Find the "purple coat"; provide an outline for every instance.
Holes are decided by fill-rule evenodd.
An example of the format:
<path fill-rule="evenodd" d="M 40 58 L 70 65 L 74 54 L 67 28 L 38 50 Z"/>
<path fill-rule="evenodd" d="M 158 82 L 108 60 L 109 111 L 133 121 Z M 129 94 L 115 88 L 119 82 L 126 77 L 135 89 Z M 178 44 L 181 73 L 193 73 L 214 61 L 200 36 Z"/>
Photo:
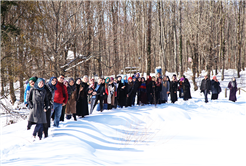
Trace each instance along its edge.
<path fill-rule="evenodd" d="M 236 96 L 237 88 L 237 84 L 235 80 L 234 84 L 235 82 L 235 86 L 234 87 L 232 86 L 233 82 L 232 80 L 230 83 L 229 81 L 228 88 L 230 89 L 230 93 L 229 100 L 236 102 L 235 101 L 237 100 Z"/>

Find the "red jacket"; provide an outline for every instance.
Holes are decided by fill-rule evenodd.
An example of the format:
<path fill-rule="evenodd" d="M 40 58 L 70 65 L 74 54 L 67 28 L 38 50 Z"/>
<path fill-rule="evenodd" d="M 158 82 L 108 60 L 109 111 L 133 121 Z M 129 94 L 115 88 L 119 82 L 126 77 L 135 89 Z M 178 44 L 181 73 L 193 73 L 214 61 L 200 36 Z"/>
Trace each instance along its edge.
<path fill-rule="evenodd" d="M 61 104 L 65 103 L 66 104 L 68 100 L 68 98 L 67 87 L 62 83 L 58 82 L 56 86 L 57 90 L 55 90 L 54 101 L 54 103 L 58 103 Z"/>

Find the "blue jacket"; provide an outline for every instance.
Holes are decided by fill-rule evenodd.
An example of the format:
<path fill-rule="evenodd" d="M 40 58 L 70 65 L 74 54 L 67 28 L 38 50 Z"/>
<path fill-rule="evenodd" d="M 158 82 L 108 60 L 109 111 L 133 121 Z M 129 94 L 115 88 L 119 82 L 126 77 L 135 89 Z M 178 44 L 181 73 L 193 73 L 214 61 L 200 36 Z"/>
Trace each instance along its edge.
<path fill-rule="evenodd" d="M 28 104 L 27 99 L 28 99 L 31 87 L 29 83 L 28 82 L 26 89 L 25 88 L 24 99 L 24 104 Z"/>

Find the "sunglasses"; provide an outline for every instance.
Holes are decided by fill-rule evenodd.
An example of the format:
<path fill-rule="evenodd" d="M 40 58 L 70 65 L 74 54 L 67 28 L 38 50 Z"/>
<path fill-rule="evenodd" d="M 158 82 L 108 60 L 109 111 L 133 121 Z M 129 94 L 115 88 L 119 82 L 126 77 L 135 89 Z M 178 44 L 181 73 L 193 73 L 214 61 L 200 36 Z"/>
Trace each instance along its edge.
<path fill-rule="evenodd" d="M 64 79 L 64 77 L 60 77 L 60 79 Z"/>

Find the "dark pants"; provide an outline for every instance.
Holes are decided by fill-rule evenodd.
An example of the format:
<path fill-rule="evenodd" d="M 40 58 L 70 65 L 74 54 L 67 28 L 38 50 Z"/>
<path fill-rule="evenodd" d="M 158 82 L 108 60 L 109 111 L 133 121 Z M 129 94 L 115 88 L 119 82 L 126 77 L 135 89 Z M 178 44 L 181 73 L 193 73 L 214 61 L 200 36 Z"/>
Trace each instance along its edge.
<path fill-rule="evenodd" d="M 46 117 L 47 123 L 43 125 L 43 129 L 45 138 L 48 137 L 48 128 L 50 127 L 51 113 L 51 109 L 48 109 L 46 112 Z"/>
<path fill-rule="evenodd" d="M 161 103 L 166 103 L 168 101 L 166 100 L 161 100 Z"/>
<path fill-rule="evenodd" d="M 100 110 L 102 113 L 103 109 L 103 105 L 104 107 L 103 103 L 103 99 L 95 98 L 91 98 L 91 103 L 90 114 L 92 114 L 93 110 L 97 104 L 98 102 L 99 99 L 100 101 Z"/>
<path fill-rule="evenodd" d="M 204 90 L 205 101 L 207 104 L 208 100 L 207 95 L 208 95 L 208 91 L 206 90 Z"/>
<path fill-rule="evenodd" d="M 134 106 L 135 105 L 135 101 L 136 93 L 134 93 L 132 100 L 132 105 Z"/>
<path fill-rule="evenodd" d="M 218 99 L 218 94 L 212 94 L 211 96 L 211 100 L 215 100 Z"/>
<path fill-rule="evenodd" d="M 110 104 L 108 104 L 108 110 L 111 110 L 112 109 L 112 105 Z"/>
<path fill-rule="evenodd" d="M 114 106 L 112 107 L 116 109 L 118 104 L 117 97 L 115 97 Z"/>
<path fill-rule="evenodd" d="M 61 111 L 60 121 L 63 121 L 64 122 L 65 113 L 66 105 L 64 106 L 62 106 L 62 113 Z"/>
<path fill-rule="evenodd" d="M 33 136 L 37 136 L 36 135 L 38 132 L 38 137 L 39 137 L 41 141 L 42 137 L 43 127 L 43 124 L 37 123 L 34 129 Z"/>

